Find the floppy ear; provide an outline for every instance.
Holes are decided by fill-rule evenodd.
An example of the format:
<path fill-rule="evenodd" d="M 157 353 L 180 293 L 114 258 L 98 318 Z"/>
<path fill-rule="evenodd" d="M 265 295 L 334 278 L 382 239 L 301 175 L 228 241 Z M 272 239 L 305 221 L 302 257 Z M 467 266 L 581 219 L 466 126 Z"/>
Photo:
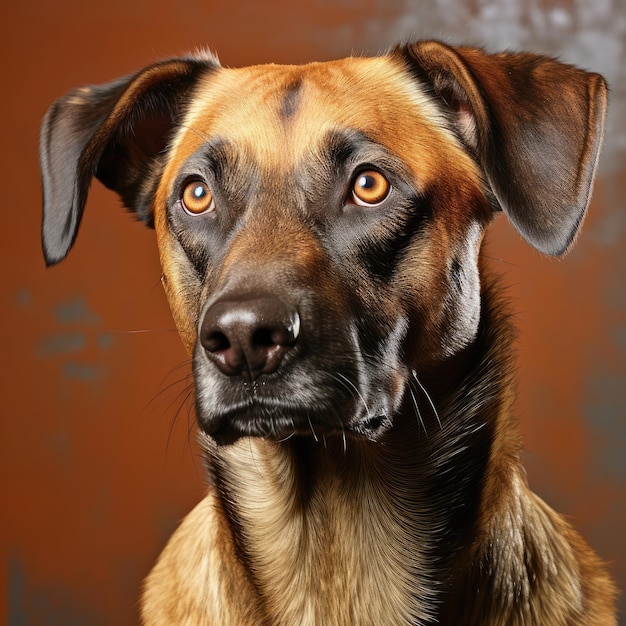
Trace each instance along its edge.
<path fill-rule="evenodd" d="M 152 216 L 146 192 L 151 180 L 150 173 L 159 163 L 159 155 L 167 145 L 174 126 L 184 112 L 188 95 L 203 72 L 218 65 L 214 59 L 176 59 L 152 65 L 138 73 L 101 86 L 89 86 L 75 90 L 53 103 L 43 120 L 40 137 L 40 161 L 42 173 L 43 203 L 42 243 L 45 260 L 48 266 L 63 260 L 73 245 L 79 226 L 92 177 L 96 177 L 120 195 L 125 206 L 137 212 L 144 221 L 151 223 Z"/>
<path fill-rule="evenodd" d="M 493 194 L 513 225 L 528 242 L 543 253 L 558 256 L 568 250 L 580 227 L 588 205 L 602 139 L 606 105 L 606 84 L 602 77 L 539 55 L 508 53 L 491 55 L 474 48 L 452 48 L 438 42 L 429 41 L 413 44 L 400 49 L 419 78 L 427 82 L 451 113 L 463 140 L 477 158 Z"/>

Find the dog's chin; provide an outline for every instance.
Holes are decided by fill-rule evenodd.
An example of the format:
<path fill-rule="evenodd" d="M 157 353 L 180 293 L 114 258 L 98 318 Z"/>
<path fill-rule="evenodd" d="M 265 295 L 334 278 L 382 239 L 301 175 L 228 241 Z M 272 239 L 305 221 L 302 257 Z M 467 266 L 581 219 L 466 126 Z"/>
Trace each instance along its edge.
<path fill-rule="evenodd" d="M 219 445 L 229 445 L 245 437 L 261 438 L 277 442 L 284 442 L 296 437 L 301 438 L 309 438 L 316 442 L 322 442 L 334 437 L 338 437 L 362 440 L 377 441 L 391 426 L 391 419 L 385 415 L 357 419 L 347 424 L 335 423 L 330 422 L 310 413 L 292 413 L 278 416 L 266 417 L 247 412 L 231 412 L 209 417 L 202 416 L 199 420 L 200 429 Z"/>

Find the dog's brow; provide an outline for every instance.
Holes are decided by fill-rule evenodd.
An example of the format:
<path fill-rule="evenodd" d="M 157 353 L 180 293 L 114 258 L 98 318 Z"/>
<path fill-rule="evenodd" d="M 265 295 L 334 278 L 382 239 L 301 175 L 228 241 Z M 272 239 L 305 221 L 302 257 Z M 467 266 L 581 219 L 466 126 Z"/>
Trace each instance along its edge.
<path fill-rule="evenodd" d="M 322 142 L 323 150 L 333 164 L 339 166 L 343 164 L 356 152 L 372 142 L 364 133 L 358 131 L 345 129 L 341 130 L 334 129 L 328 132 L 324 142 Z"/>
<path fill-rule="evenodd" d="M 211 139 L 205 144 L 201 148 L 196 154 L 199 159 L 201 159 L 205 167 L 210 168 L 216 177 L 222 176 L 228 164 L 235 160 L 237 156 L 236 152 L 229 141 L 220 137 L 216 137 Z"/>
<path fill-rule="evenodd" d="M 323 162 L 327 163 L 333 170 L 338 171 L 350 163 L 355 166 L 366 164 L 394 170 L 399 176 L 406 178 L 410 176 L 410 168 L 397 156 L 392 153 L 389 149 L 361 130 L 345 128 L 343 129 L 334 129 L 327 132 L 319 148 L 319 156 Z"/>
<path fill-rule="evenodd" d="M 212 137 L 207 139 L 197 150 L 188 157 L 178 177 L 183 177 L 206 170 L 210 170 L 215 178 L 221 178 L 226 172 L 231 167 L 240 159 L 240 151 L 237 150 L 232 142 L 222 137 Z"/>

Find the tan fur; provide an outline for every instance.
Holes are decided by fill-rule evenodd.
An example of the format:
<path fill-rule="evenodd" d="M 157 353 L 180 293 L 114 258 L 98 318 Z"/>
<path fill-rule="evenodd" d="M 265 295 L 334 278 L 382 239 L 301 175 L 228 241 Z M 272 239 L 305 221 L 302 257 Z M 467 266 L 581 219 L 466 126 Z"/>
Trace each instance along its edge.
<path fill-rule="evenodd" d="M 420 554 L 406 554 L 404 520 L 389 506 L 383 486 L 366 473 L 367 459 L 363 459 L 362 474 L 354 477 L 363 491 L 360 508 L 340 498 L 329 498 L 333 508 L 328 509 L 323 502 L 305 513 L 298 505 L 293 486 L 284 484 L 289 475 L 289 459 L 284 459 L 278 450 L 263 450 L 264 445 L 246 442 L 229 449 L 228 456 L 233 468 L 244 481 L 246 489 L 237 493 L 248 505 L 253 534 L 250 538 L 258 551 L 257 555 L 262 566 L 260 583 L 264 592 L 263 604 L 269 617 L 268 623 L 280 625 L 299 624 L 405 624 L 408 618 L 407 607 L 417 602 L 408 596 L 417 589 L 408 576 L 406 566 L 419 567 Z M 185 521 L 178 532 L 180 541 L 168 546 L 148 579 L 144 610 L 148 623 L 165 624 L 168 620 L 153 619 L 151 606 L 154 598 L 159 607 L 169 603 L 180 606 L 179 591 L 171 592 L 171 580 L 191 558 L 192 565 L 186 575 L 198 580 L 195 562 L 199 548 L 184 537 L 188 533 L 209 537 L 223 545 L 214 534 L 215 524 L 208 510 L 216 506 L 210 494 Z M 240 602 L 239 597 L 244 588 L 237 587 L 230 609 L 238 608 L 242 612 L 225 621 L 219 613 L 224 597 L 206 614 L 211 616 L 206 623 L 246 623 L 245 613 L 254 603 Z M 214 576 L 202 576 L 203 585 L 185 590 L 192 598 L 214 596 Z M 330 462 L 323 489 L 341 496 Z M 406 562 L 395 563 L 388 556 L 395 553 L 403 554 Z M 368 519 L 366 526 L 354 525 L 355 519 Z M 211 551 L 212 558 L 220 564 L 222 559 Z M 361 550 L 352 550 L 357 541 Z M 330 461 L 335 451 L 331 449 L 328 456 Z M 209 601 L 203 610 L 214 605 Z M 384 593 L 379 589 L 384 580 Z"/>

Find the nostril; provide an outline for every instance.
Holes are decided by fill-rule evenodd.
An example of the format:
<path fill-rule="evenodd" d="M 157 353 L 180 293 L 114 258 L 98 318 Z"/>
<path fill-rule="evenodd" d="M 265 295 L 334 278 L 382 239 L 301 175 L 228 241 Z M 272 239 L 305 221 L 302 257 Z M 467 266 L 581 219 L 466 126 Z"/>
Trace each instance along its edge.
<path fill-rule="evenodd" d="M 272 346 L 277 344 L 278 342 L 274 340 L 272 330 L 267 328 L 259 328 L 253 333 L 252 340 L 252 345 L 262 347 L 267 347 Z"/>
<path fill-rule="evenodd" d="M 228 350 L 231 346 L 229 339 L 223 332 L 216 331 L 208 333 L 202 335 L 202 344 L 206 351 L 213 352 L 213 353 L 222 352 Z"/>
<path fill-rule="evenodd" d="M 264 347 L 280 346 L 287 347 L 293 344 L 297 340 L 299 323 L 299 317 L 297 323 L 295 323 L 283 320 L 274 327 L 263 327 L 256 329 L 253 333 L 251 342 L 253 346 Z"/>

